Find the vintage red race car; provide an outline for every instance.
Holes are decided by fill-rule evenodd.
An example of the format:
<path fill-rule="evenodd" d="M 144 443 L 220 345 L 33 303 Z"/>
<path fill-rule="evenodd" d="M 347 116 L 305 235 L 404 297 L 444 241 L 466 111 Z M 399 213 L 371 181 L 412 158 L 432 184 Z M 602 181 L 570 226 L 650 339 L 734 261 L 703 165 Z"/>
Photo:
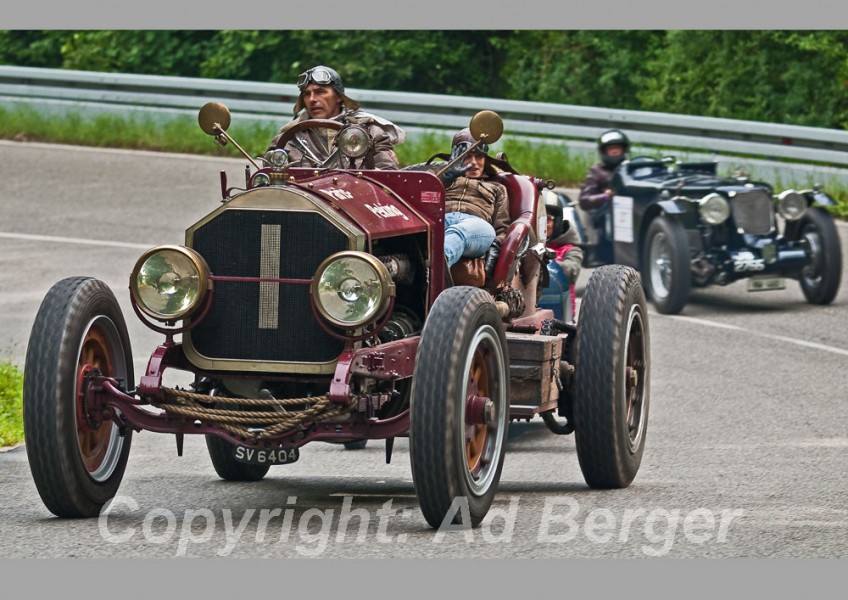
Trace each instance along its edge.
<path fill-rule="evenodd" d="M 491 279 L 467 278 L 475 269 L 446 269 L 443 253 L 445 190 L 439 178 L 427 171 L 290 167 L 283 149 L 271 150 L 260 166 L 228 136 L 229 110 L 211 102 L 200 109 L 199 125 L 221 143 L 232 142 L 256 168 L 247 168 L 244 188 L 228 187 L 226 173 L 221 173 L 223 203 L 186 230 L 184 243 L 154 247 L 141 254 L 130 276 L 131 302 L 137 316 L 164 339 L 151 353 L 145 372 L 136 379 L 126 322 L 113 292 L 97 278 L 75 277 L 56 282 L 43 300 L 33 326 L 26 357 L 24 393 L 25 438 L 32 475 L 48 510 L 61 517 L 93 517 L 114 497 L 123 478 L 134 430 L 175 435 L 180 454 L 185 434 L 204 434 L 214 469 L 224 480 L 253 481 L 263 478 L 271 467 L 298 460 L 303 445 L 318 441 L 360 446 L 368 440 L 385 440 L 387 461 L 397 437 L 408 437 L 413 480 L 423 516 L 434 529 L 448 522 L 475 527 L 486 517 L 500 482 L 510 420 L 541 417 L 554 433 L 574 433 L 580 467 L 588 485 L 598 488 L 628 487 L 640 467 L 648 422 L 650 361 L 648 317 L 642 285 L 635 269 L 614 264 L 596 269 L 586 287 L 576 323 L 554 320 L 552 311 L 536 307 L 541 269 L 545 269 L 543 181 L 505 169 L 498 177 L 508 189 L 512 222 Z M 495 113 L 483 110 L 470 123 L 475 139 L 495 142 L 504 125 Z M 362 151 L 362 128 L 349 134 L 340 126 L 337 148 L 346 157 Z M 168 368 L 193 374 L 193 383 L 185 389 L 162 384 Z"/>

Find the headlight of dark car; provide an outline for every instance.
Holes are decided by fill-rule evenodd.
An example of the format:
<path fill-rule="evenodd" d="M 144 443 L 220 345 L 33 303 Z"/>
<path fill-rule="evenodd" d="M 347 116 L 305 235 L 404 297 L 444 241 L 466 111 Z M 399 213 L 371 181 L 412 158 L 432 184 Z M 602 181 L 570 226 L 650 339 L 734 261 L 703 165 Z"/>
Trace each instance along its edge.
<path fill-rule="evenodd" d="M 347 329 L 354 329 L 377 320 L 384 315 L 395 292 L 395 287 L 387 268 L 382 262 L 370 254 L 354 251 L 343 251 L 330 256 L 321 263 L 315 273 L 311 286 L 311 292 L 315 306 L 321 316 L 334 325 Z"/>
<path fill-rule="evenodd" d="M 130 279 L 130 290 L 133 298 L 140 309 L 154 319 L 167 322 L 184 318 L 201 306 L 207 291 L 209 279 L 209 268 L 202 256 L 188 247 L 167 245 L 155 247 L 145 252 L 137 261 Z"/>
<path fill-rule="evenodd" d="M 782 217 L 789 221 L 799 220 L 803 215 L 807 208 L 807 201 L 803 196 L 794 190 L 785 190 L 778 195 L 778 210 Z"/>
<path fill-rule="evenodd" d="M 711 225 L 718 225 L 726 221 L 730 215 L 730 207 L 728 202 L 722 195 L 715 193 L 711 193 L 699 201 L 699 212 L 704 221 Z"/>
<path fill-rule="evenodd" d="M 341 153 L 350 158 L 354 159 L 359 158 L 365 154 L 369 148 L 371 140 L 369 135 L 365 128 L 359 125 L 352 125 L 345 128 L 338 134 L 337 145 Z"/>

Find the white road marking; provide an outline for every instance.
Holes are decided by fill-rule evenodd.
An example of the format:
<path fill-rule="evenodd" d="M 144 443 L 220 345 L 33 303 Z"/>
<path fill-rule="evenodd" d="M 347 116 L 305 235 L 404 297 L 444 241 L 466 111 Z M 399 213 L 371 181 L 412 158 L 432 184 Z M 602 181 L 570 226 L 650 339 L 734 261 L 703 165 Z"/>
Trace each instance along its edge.
<path fill-rule="evenodd" d="M 59 236 L 50 236 L 4 232 L 0 232 L 0 238 L 13 239 L 32 241 L 39 241 L 55 243 L 67 243 L 85 245 L 103 246 L 127 248 L 140 249 L 150 249 L 155 244 L 139 244 L 123 242 L 63 237 Z"/>

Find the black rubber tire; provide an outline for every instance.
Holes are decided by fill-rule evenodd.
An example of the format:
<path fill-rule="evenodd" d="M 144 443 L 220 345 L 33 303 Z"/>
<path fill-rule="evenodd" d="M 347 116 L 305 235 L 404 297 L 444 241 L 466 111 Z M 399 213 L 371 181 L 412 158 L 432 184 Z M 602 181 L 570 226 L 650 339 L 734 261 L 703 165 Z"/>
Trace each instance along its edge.
<path fill-rule="evenodd" d="M 361 439 L 363 440 L 347 441 L 343 443 L 345 450 L 360 450 L 364 449 L 367 445 L 368 439 Z"/>
<path fill-rule="evenodd" d="M 473 528 L 481 523 L 493 502 L 502 470 L 507 438 L 509 409 L 509 380 L 507 347 L 503 324 L 490 294 L 484 290 L 468 286 L 458 286 L 443 291 L 434 303 L 421 334 L 411 390 L 410 455 L 413 479 L 422 512 L 428 523 L 435 528 L 450 524 Z M 465 425 L 466 403 L 469 395 L 476 393 L 492 400 L 493 413 L 487 425 Z M 467 499 L 467 512 L 462 498 Z"/>
<path fill-rule="evenodd" d="M 842 271 L 842 256 L 840 239 L 833 218 L 823 209 L 812 207 L 806 211 L 800 222 L 799 235 L 801 239 L 807 238 L 813 253 L 813 264 L 803 269 L 799 281 L 805 297 L 809 303 L 817 305 L 830 304 L 836 296 L 840 287 Z"/>
<path fill-rule="evenodd" d="M 655 218 L 648 227 L 644 240 L 641 271 L 646 297 L 651 300 L 658 312 L 664 314 L 678 314 L 687 302 L 691 286 L 691 262 L 687 236 L 681 223 L 675 219 L 662 215 Z"/>
<path fill-rule="evenodd" d="M 575 351 L 574 408 L 575 441 L 579 463 L 586 483 L 593 488 L 622 488 L 630 485 L 640 466 L 645 444 L 648 420 L 650 389 L 650 346 L 647 309 L 641 281 L 635 270 L 617 264 L 596 269 L 587 285 L 581 305 Z"/>
<path fill-rule="evenodd" d="M 220 478 L 227 481 L 242 482 L 258 481 L 264 478 L 270 469 L 270 465 L 255 465 L 239 462 L 233 456 L 233 444 L 217 436 L 211 435 L 205 435 L 208 452 L 214 468 Z"/>
<path fill-rule="evenodd" d="M 78 390 L 84 369 L 94 367 L 102 374 L 116 378 L 126 387 L 131 387 L 134 381 L 131 346 L 124 318 L 114 294 L 104 282 L 88 277 L 72 277 L 56 283 L 45 296 L 34 321 L 28 345 L 24 372 L 23 405 L 25 443 L 29 464 L 38 493 L 48 510 L 57 516 L 68 518 L 85 518 L 97 516 L 104 505 L 114 497 L 124 475 L 131 444 L 132 432 L 129 428 L 121 435 L 117 426 L 111 421 L 99 423 L 81 419 L 84 409 Z"/>

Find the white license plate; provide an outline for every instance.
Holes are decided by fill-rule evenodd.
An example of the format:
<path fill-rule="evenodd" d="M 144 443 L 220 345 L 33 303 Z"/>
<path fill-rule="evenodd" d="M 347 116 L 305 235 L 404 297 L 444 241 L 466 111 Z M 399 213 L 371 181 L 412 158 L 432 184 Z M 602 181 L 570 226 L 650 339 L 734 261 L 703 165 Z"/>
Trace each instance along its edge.
<path fill-rule="evenodd" d="M 753 277 L 747 280 L 747 291 L 751 292 L 762 291 L 780 290 L 785 289 L 785 281 L 783 277 L 769 276 L 760 276 L 758 277 Z"/>
<path fill-rule="evenodd" d="M 295 448 L 280 448 L 259 450 L 237 445 L 234 449 L 234 459 L 239 462 L 255 465 L 265 465 L 286 464 L 296 462 L 299 458 L 299 449 Z"/>

